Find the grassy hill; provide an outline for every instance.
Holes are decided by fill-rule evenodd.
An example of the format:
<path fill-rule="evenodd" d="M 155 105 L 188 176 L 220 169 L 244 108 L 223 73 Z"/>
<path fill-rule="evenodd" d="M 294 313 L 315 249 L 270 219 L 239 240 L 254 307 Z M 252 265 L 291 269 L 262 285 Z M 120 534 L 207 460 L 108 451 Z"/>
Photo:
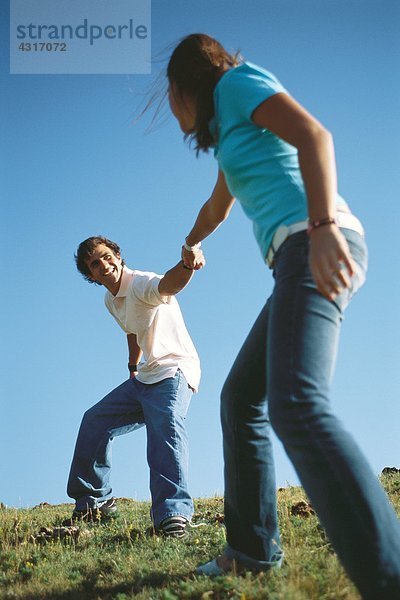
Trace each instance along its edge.
<path fill-rule="evenodd" d="M 72 504 L 51 506 L 45 503 L 31 509 L 0 508 L 0 598 L 26 600 L 102 600 L 155 599 L 170 600 L 191 599 L 214 600 L 229 598 L 244 600 L 359 600 L 359 595 L 344 573 L 310 506 L 302 488 L 292 487 L 279 490 L 279 515 L 285 558 L 283 567 L 268 574 L 253 575 L 249 572 L 241 576 L 229 575 L 212 579 L 192 574 L 196 565 L 216 556 L 223 549 L 225 538 L 223 522 L 223 500 L 218 497 L 197 500 L 195 522 L 205 522 L 204 526 L 193 528 L 185 540 L 168 540 L 147 535 L 145 531 L 150 525 L 149 504 L 126 499 L 119 500 L 120 516 L 106 525 L 82 525 L 67 532 L 60 527 L 61 521 L 71 514 Z M 396 509 L 400 514 L 400 472 L 382 475 L 382 482 Z"/>

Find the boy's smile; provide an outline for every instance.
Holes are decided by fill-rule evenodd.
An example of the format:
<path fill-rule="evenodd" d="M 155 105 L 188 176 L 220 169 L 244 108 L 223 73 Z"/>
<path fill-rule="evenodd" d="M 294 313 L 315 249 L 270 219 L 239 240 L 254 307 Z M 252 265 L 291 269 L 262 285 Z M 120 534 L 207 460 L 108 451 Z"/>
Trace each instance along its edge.
<path fill-rule="evenodd" d="M 85 261 L 90 271 L 92 280 L 104 286 L 114 295 L 116 295 L 119 289 L 123 270 L 122 261 L 120 256 L 114 254 L 112 250 L 103 244 L 99 244 L 95 249 L 92 255 Z"/>

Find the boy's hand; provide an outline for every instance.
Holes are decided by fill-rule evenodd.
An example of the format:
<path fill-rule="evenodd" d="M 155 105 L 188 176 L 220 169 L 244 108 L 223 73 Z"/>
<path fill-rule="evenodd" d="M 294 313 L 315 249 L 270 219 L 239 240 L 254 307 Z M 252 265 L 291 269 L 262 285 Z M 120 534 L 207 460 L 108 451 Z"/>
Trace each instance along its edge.
<path fill-rule="evenodd" d="M 204 267 L 206 263 L 204 255 L 200 248 L 194 251 L 190 251 L 186 249 L 182 245 L 182 250 L 181 257 L 185 266 L 191 269 L 198 270 Z"/>

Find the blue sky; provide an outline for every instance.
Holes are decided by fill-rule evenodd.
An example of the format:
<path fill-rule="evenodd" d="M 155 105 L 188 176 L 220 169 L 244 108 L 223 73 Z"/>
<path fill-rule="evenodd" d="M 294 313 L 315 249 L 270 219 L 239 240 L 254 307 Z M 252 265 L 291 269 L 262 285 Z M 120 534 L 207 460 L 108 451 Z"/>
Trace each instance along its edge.
<path fill-rule="evenodd" d="M 1 411 L 2 417 L 0 502 L 19 507 L 68 501 L 65 487 L 76 436 L 83 412 L 127 377 L 126 339 L 103 307 L 103 290 L 87 284 L 76 272 L 72 255 L 80 241 L 99 232 L 119 243 L 128 266 L 162 273 L 178 261 L 182 241 L 214 183 L 217 169 L 211 154 L 197 159 L 184 143 L 177 125 L 171 117 L 148 134 L 149 116 L 133 124 L 139 101 L 162 66 L 156 57 L 185 34 L 200 30 L 215 36 L 231 51 L 240 50 L 245 58 L 274 72 L 290 92 L 334 133 L 340 191 L 365 225 L 370 254 L 368 281 L 346 312 L 331 403 L 361 445 L 376 474 L 385 466 L 398 466 L 400 446 L 399 316 L 400 294 L 398 261 L 393 251 L 398 241 L 400 169 L 399 3 L 389 0 L 228 0 L 152 0 L 152 75 L 9 75 L 7 2 L 1 2 L 0 128 L 3 266 L 1 304 Z M 272 276 L 262 261 L 248 221 L 236 205 L 228 222 L 203 244 L 208 264 L 178 298 L 188 327 L 202 359 L 203 378 L 200 392 L 192 401 L 188 422 L 191 444 L 190 483 L 194 497 L 223 493 L 221 436 L 219 422 L 219 391 L 241 344 L 272 289 Z M 148 469 L 145 457 L 145 430 L 114 440 L 113 494 L 148 500 Z M 297 478 L 278 441 L 274 441 L 278 485 L 297 484 Z"/>

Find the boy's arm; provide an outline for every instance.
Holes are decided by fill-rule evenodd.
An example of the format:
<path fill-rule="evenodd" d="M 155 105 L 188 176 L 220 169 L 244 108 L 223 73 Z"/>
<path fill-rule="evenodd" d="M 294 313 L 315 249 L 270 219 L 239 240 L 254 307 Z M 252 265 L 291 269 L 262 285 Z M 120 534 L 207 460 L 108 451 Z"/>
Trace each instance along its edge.
<path fill-rule="evenodd" d="M 128 348 L 129 352 L 128 367 L 130 371 L 132 377 L 134 377 L 134 373 L 138 370 L 136 369 L 131 372 L 131 368 L 139 363 L 142 355 L 142 351 L 137 342 L 137 338 L 135 334 L 129 333 L 127 336 Z"/>
<path fill-rule="evenodd" d="M 189 283 L 195 271 L 186 267 L 182 261 L 181 261 L 167 272 L 161 280 L 158 286 L 158 290 L 161 296 L 168 296 L 175 295 L 181 291 Z M 196 256 L 197 264 L 201 269 L 205 264 L 205 260 L 200 250 Z"/>

